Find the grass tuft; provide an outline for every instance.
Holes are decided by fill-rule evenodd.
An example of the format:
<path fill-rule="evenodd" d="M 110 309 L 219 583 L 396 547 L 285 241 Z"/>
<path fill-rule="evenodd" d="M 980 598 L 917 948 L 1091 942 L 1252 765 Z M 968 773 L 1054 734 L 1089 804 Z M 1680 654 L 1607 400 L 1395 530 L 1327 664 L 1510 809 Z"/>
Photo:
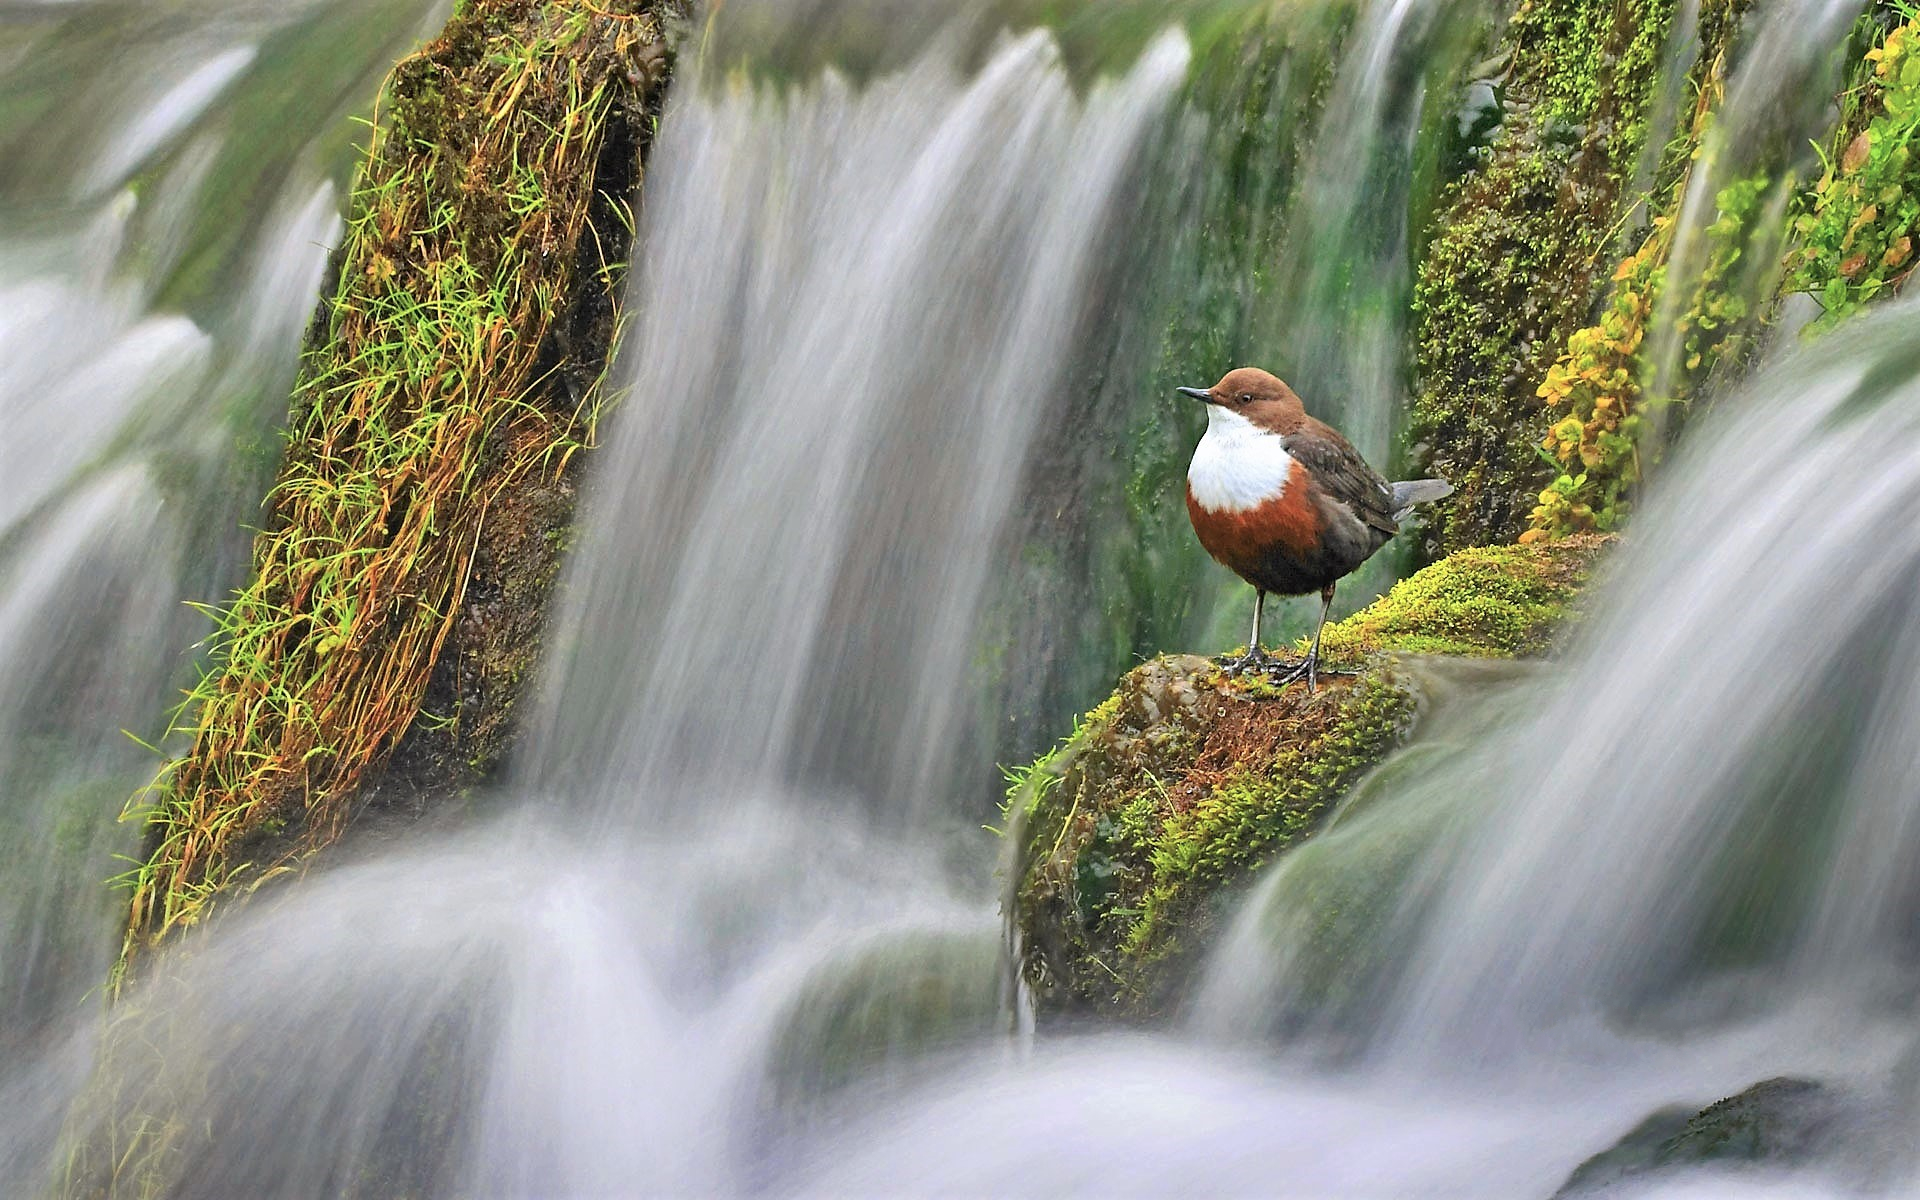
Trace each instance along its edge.
<path fill-rule="evenodd" d="M 207 668 L 173 716 L 173 731 L 192 734 L 192 747 L 128 804 L 124 818 L 146 822 L 146 854 L 120 879 L 130 892 L 128 924 L 116 984 L 135 955 L 208 916 L 218 896 L 257 885 L 337 838 L 352 814 L 355 789 L 417 723 L 440 728 L 459 723 L 460 711 L 423 714 L 423 704 L 500 510 L 513 507 L 518 493 L 556 479 L 592 438 L 605 397 L 605 350 L 587 371 L 572 346 L 582 289 L 598 283 L 600 308 L 611 308 L 621 262 L 609 262 L 596 222 L 630 227 L 624 192 L 636 179 L 637 164 L 619 173 L 617 194 L 603 194 L 603 155 L 637 157 L 664 79 L 665 42 L 657 5 L 635 0 L 476 0 L 462 6 L 439 38 L 397 65 L 387 82 L 353 197 L 335 285 L 317 324 L 293 401 L 284 462 L 267 500 L 250 582 L 225 604 L 202 606 L 215 622 Z M 601 314 L 609 342 L 618 314 Z"/>

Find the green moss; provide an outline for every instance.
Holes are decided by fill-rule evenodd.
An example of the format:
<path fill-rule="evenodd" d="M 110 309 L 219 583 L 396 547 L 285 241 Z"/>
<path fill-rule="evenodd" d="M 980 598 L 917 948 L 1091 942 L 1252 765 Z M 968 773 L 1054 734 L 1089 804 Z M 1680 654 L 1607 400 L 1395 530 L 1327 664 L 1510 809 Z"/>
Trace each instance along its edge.
<path fill-rule="evenodd" d="M 1162 1015 L 1179 1001 L 1188 965 L 1241 885 L 1266 863 L 1312 833 L 1331 805 L 1405 737 L 1419 705 L 1415 687 L 1384 655 L 1401 652 L 1491 657 L 1529 655 L 1548 650 L 1552 631 L 1567 618 L 1595 554 L 1612 539 L 1586 536 L 1544 546 L 1464 550 L 1411 577 L 1373 605 L 1326 631 L 1328 657 L 1361 667 L 1356 677 L 1331 679 L 1313 696 L 1301 685 L 1225 679 L 1210 660 L 1190 656 L 1162 657 L 1133 670 L 1053 751 L 1011 776 L 1007 812 L 1016 884 L 1011 898 L 1023 973 L 1046 1014 L 1107 1013 L 1138 1019 Z"/>
<path fill-rule="evenodd" d="M 1497 133 L 1445 195 L 1417 274 L 1414 300 L 1416 393 L 1409 433 L 1424 467 L 1453 481 L 1456 493 L 1433 510 L 1428 549 L 1432 556 L 1464 546 L 1509 541 L 1520 531 L 1547 474 L 1536 452 L 1546 425 L 1533 391 L 1570 334 L 1584 322 L 1603 280 L 1599 266 L 1616 238 L 1646 137 L 1660 55 L 1673 14 L 1672 0 L 1526 0 L 1512 18 L 1502 52 L 1508 67 L 1496 83 L 1508 115 Z"/>
<path fill-rule="evenodd" d="M 661 22 L 674 0 L 472 0 L 433 43 L 394 67 L 355 188 L 331 293 L 315 322 L 249 581 L 228 604 L 206 606 L 216 623 L 209 668 L 179 711 L 176 727 L 194 742 L 128 810 L 147 824 L 145 860 L 124 880 L 132 891 L 125 957 L 205 917 L 217 897 L 267 878 L 340 836 L 362 787 L 401 748 L 446 790 L 466 779 L 464 764 L 496 759 L 518 685 L 534 653 L 557 541 L 545 535 L 570 515 L 574 454 L 592 441 L 632 218 L 625 208 L 663 91 L 666 50 Z"/>
<path fill-rule="evenodd" d="M 1613 539 L 1590 534 L 1544 545 L 1483 547 L 1460 551 L 1400 582 L 1381 600 L 1325 631 L 1322 650 L 1332 659 L 1350 661 L 1381 651 L 1484 657 L 1516 657 L 1543 653 L 1583 586 L 1595 554 Z"/>
<path fill-rule="evenodd" d="M 1300 742 L 1290 742 L 1270 761 L 1258 766 L 1239 765 L 1208 794 L 1162 820 L 1149 855 L 1150 881 L 1120 948 L 1123 957 L 1147 964 L 1178 952 L 1183 929 L 1192 938 L 1209 892 L 1243 877 L 1310 831 L 1328 805 L 1401 738 L 1413 714 L 1413 696 L 1403 682 L 1387 673 L 1370 674 L 1338 697 L 1338 707 L 1329 725 Z"/>

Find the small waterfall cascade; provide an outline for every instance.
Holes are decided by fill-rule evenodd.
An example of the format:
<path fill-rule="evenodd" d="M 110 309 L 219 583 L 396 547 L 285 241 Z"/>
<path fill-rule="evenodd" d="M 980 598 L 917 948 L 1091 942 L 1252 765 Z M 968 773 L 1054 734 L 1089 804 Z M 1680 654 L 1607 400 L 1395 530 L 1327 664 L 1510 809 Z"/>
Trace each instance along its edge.
<path fill-rule="evenodd" d="M 116 897 L 102 882 L 122 870 L 137 831 L 116 821 L 121 805 L 158 765 L 132 738 L 156 738 L 203 622 L 179 601 L 218 596 L 241 566 L 248 506 L 263 486 L 302 328 L 312 310 L 337 216 L 335 168 L 351 130 L 343 120 L 431 15 L 426 4 L 106 4 L 5 7 L 0 96 L 0 412 L 8 432 L 0 441 L 0 847 L 9 865 L 0 876 L 0 1060 L 22 1056 L 99 985 L 112 958 Z M 12 1124 L 0 1137 L 0 1164 L 11 1150 Z"/>
<path fill-rule="evenodd" d="M 1010 40 L 969 80 L 940 54 L 858 91 L 831 72 L 805 91 L 779 94 L 732 80 L 706 85 L 669 122 L 639 307 L 647 315 L 629 345 L 628 395 L 572 574 L 549 715 L 533 739 L 526 778 L 597 799 L 604 813 L 650 824 L 703 800 L 674 782 L 811 780 L 828 787 L 946 808 L 950 748 L 974 642 L 972 626 L 1038 430 L 1071 406 L 1070 349 L 1095 300 L 1089 285 L 1105 260 L 1127 250 L 1106 240 L 1188 63 L 1185 41 L 1173 33 L 1151 44 L 1131 71 L 1076 96 L 1049 34 L 1038 30 Z"/>
<path fill-rule="evenodd" d="M 1225 353 L 1272 353 L 1383 464 L 1396 429 L 1412 217 L 1442 77 L 1458 80 L 1487 4 L 1399 0 L 1309 11 L 1262 86 L 1260 122 L 1319 97 L 1270 162 L 1212 161 L 1239 118 L 1196 103 L 1255 4 L 1154 9 L 1093 67 L 1060 26 L 948 20 L 932 5 L 730 4 L 735 21 L 910 15 L 873 53 L 741 63 L 688 50 L 649 165 L 630 329 L 519 757 L 470 827 L 357 845 L 220 922 L 107 1016 L 86 998 L 111 959 L 114 816 L 153 758 L 117 731 L 151 734 L 205 624 L 183 605 L 232 585 L 337 215 L 342 117 L 444 6 L 352 0 L 110 2 L 1 11 L 0 161 L 0 409 L 21 433 L 0 446 L 0 832 L 0 1036 L 0 1179 L 96 1183 L 77 1147 L 111 1147 L 115 1185 L 171 1197 L 792 1195 L 1544 1196 L 1648 1113 L 1788 1074 L 1829 1081 L 1854 1103 L 1854 1160 L 1790 1173 L 1700 1174 L 1619 1194 L 1840 1195 L 1911 1190 L 1916 943 L 1920 544 L 1920 309 L 1906 304 L 1769 362 L 1699 422 L 1634 526 L 1566 662 L 1482 675 L 1244 898 L 1192 1012 L 1174 1029 L 1010 1037 L 984 813 L 993 747 L 1055 732 L 993 728 L 978 699 L 1004 673 L 1119 652 L 1046 634 L 1056 608 L 1018 603 L 1033 580 L 1092 571 L 1096 523 L 1157 528 L 1084 484 L 1099 461 L 1187 446 L 1172 398 L 1127 395 L 1137 380 Z M 1259 171 L 1267 204 L 1225 239 L 1301 285 L 1267 312 L 1241 294 L 1234 341 L 1165 347 L 1182 286 L 1153 279 L 1206 257 L 1179 221 Z M 1737 85 L 1679 226 L 1677 275 L 1721 185 L 1818 123 Z M 1778 0 L 1746 53 L 1748 68 L 1822 79 L 1793 29 L 1834 37 L 1852 14 L 1824 0 Z M 1188 596 L 1167 623 L 1203 623 Z"/>

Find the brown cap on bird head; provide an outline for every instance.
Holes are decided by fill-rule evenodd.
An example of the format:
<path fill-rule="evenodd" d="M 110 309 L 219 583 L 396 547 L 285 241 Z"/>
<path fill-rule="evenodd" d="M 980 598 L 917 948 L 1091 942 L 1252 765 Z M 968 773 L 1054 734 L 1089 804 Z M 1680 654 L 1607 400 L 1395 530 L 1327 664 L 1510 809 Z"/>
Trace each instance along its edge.
<path fill-rule="evenodd" d="M 1259 368 L 1245 367 L 1230 371 L 1210 389 L 1182 387 L 1175 389 L 1180 393 L 1201 401 L 1244 416 L 1255 425 L 1279 433 L 1291 433 L 1301 425 L 1306 416 L 1302 402 L 1287 384 L 1275 376 Z"/>

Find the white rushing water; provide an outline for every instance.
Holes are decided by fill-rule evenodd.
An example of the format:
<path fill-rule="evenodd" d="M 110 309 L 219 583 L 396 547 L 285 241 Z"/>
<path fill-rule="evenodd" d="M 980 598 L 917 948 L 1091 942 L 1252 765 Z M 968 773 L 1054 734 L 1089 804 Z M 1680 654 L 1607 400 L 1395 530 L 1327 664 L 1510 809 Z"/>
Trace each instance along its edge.
<path fill-rule="evenodd" d="M 0 1078 L 98 986 L 112 957 L 117 900 L 104 886 L 138 832 L 116 822 L 122 805 L 158 761 L 120 730 L 156 737 L 203 624 L 180 602 L 214 596 L 234 581 L 249 509 L 270 463 L 260 449 L 283 414 L 300 332 L 312 310 L 337 214 L 332 176 L 348 113 L 429 16 L 431 4 L 96 3 L 67 9 L 0 4 L 0 258 L 0 579 L 0 895 Z M 0 1122 L 0 1172 L 41 1145 L 62 1101 L 38 1095 L 31 1120 Z"/>
<path fill-rule="evenodd" d="M 688 54 L 650 166 L 623 401 L 597 458 L 532 727 L 489 824 L 342 856 L 200 937 L 119 1008 L 105 1040 L 81 997 L 110 954 L 110 920 L 85 908 L 101 867 L 13 873 L 0 893 L 0 1178 L 44 1180 L 59 1132 L 118 1155 L 119 1185 L 176 1197 L 777 1195 L 1541 1197 L 1656 1108 L 1701 1105 L 1778 1074 L 1829 1084 L 1844 1158 L 1766 1172 L 1701 1171 L 1621 1183 L 1616 1194 L 1777 1196 L 1911 1190 L 1920 777 L 1920 310 L 1901 308 L 1771 365 L 1700 428 L 1596 596 L 1597 615 L 1564 665 L 1440 673 L 1421 741 L 1355 792 L 1326 832 L 1279 863 L 1249 896 L 1181 1024 L 1155 1033 L 1011 1037 L 985 835 L 970 828 L 987 763 L 967 759 L 985 610 L 1003 581 L 1037 470 L 1029 457 L 1101 382 L 1076 373 L 1126 299 L 1106 293 L 1164 165 L 1192 162 L 1188 39 L 1169 29 L 1117 71 L 1077 78 L 1047 31 L 929 44 L 858 84 L 832 69 L 785 81 L 714 72 Z M 187 535 L 240 514 L 258 477 L 194 490 L 239 433 L 265 428 L 283 395 L 334 209 L 306 146 L 323 131 L 316 111 L 263 167 L 240 118 L 314 29 L 355 32 L 356 70 L 335 67 L 343 107 L 420 13 L 358 6 L 233 7 L 226 22 L 161 22 L 186 51 L 137 80 L 90 83 L 134 107 L 104 110 L 60 178 L 2 192 L 35 228 L 0 228 L 0 346 L 38 349 L 0 356 L 0 411 L 39 441 L 0 445 L 0 829 L 21 858 L 60 835 L 119 845 L 111 822 L 140 756 L 89 750 L 120 725 L 147 729 L 180 665 L 174 600 L 215 592 L 234 565 Z M 1391 411 L 1383 375 L 1404 333 L 1381 309 L 1405 288 L 1403 202 L 1423 91 L 1417 77 L 1384 77 L 1398 40 L 1432 38 L 1458 6 L 1382 0 L 1338 74 L 1289 255 L 1356 256 L 1316 284 L 1356 305 L 1291 348 Z M 258 229 L 173 228 L 153 210 L 227 220 L 203 193 L 230 155 L 275 198 Z M 176 262 L 211 257 L 231 273 L 191 304 L 168 289 Z M 1340 207 L 1366 201 L 1386 238 L 1332 243 Z M 93 46 L 107 26 L 48 26 L 52 62 Z M 1345 161 L 1325 139 L 1346 111 L 1367 153 Z M 162 1143 L 118 1141 L 139 1121 L 174 1122 Z M 174 183 L 130 197 L 114 182 L 144 171 Z M 1323 335 L 1351 315 L 1367 340 L 1342 349 Z"/>
<path fill-rule="evenodd" d="M 1188 51 L 1177 33 L 1161 37 L 1124 79 L 1099 81 L 1079 100 L 1048 34 L 1035 31 L 1010 40 L 970 79 L 938 49 L 911 70 L 857 90 L 835 74 L 785 94 L 732 81 L 676 110 L 662 141 L 638 305 L 647 316 L 628 345 L 629 389 L 569 583 L 549 715 L 533 739 L 526 778 L 542 785 L 563 775 L 610 819 L 653 824 L 696 801 L 683 790 L 807 779 L 877 798 L 898 815 L 916 798 L 940 809 L 963 692 L 973 628 L 1003 525 L 1018 501 L 1027 446 L 1076 381 L 1065 373 L 1075 333 L 1097 304 L 1088 286 L 1098 264 L 1127 250 L 1106 240 L 1130 194 L 1131 169 L 1184 77 Z"/>

